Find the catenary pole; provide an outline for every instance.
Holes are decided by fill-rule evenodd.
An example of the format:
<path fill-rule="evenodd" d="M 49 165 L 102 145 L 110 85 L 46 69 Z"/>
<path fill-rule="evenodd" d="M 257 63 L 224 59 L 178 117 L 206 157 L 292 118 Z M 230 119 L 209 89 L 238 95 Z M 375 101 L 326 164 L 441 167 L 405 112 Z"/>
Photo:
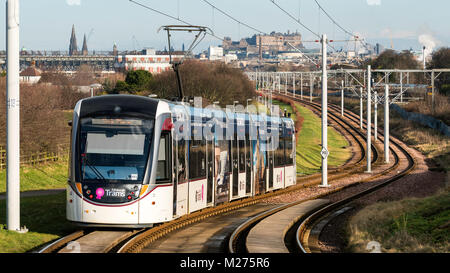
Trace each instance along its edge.
<path fill-rule="evenodd" d="M 363 89 L 364 88 L 360 87 L 360 128 L 363 129 Z"/>
<path fill-rule="evenodd" d="M 371 173 L 371 122 L 371 82 L 372 84 L 371 77 L 371 66 L 369 65 L 367 69 L 367 80 L 368 78 L 367 85 L 367 171 L 365 172 Z"/>
<path fill-rule="evenodd" d="M 341 97 L 341 115 L 343 118 L 344 114 L 344 81 L 342 81 Z"/>
<path fill-rule="evenodd" d="M 384 153 L 385 163 L 389 163 L 390 159 L 389 158 L 389 145 L 390 147 L 389 140 L 389 85 L 386 85 L 385 88 L 385 103 L 384 129 Z"/>
<path fill-rule="evenodd" d="M 7 22 L 7 84 L 6 104 L 7 114 L 6 134 L 7 150 L 6 156 L 7 164 L 6 185 L 7 197 L 7 211 L 6 215 L 7 221 L 7 229 L 13 231 L 20 231 L 20 94 L 19 73 L 20 69 L 19 58 L 19 0 L 9 0 L 6 2 Z"/>
<path fill-rule="evenodd" d="M 376 90 L 374 93 L 374 142 L 377 142 L 378 132 L 378 96 Z"/>
<path fill-rule="evenodd" d="M 293 87 L 293 97 L 295 98 L 296 93 L 295 89 L 296 91 L 295 80 L 295 73 L 292 74 L 292 77 L 293 81 L 292 79 Z"/>
<path fill-rule="evenodd" d="M 321 187 L 328 187 L 328 179 L 327 175 L 328 169 L 328 161 L 327 159 L 329 154 L 328 150 L 327 139 L 328 139 L 327 132 L 327 106 L 328 108 L 327 101 L 327 42 L 327 38 L 325 33 L 322 36 L 322 95 L 322 149 L 321 153 L 322 159 L 322 180 Z"/>

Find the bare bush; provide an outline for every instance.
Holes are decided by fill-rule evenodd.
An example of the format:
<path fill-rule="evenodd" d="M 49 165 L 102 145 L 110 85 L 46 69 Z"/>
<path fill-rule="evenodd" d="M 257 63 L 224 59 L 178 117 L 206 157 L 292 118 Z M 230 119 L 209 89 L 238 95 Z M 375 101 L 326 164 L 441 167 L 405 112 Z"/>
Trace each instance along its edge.
<path fill-rule="evenodd" d="M 205 101 L 211 103 L 219 100 L 221 106 L 232 105 L 234 101 L 238 101 L 242 104 L 245 104 L 246 100 L 255 96 L 255 91 L 253 85 L 243 73 L 240 69 L 233 68 L 221 62 L 214 63 L 210 62 L 202 62 L 194 60 L 189 60 L 179 67 L 185 96 L 201 96 Z M 173 71 L 168 71 L 155 76 L 151 85 L 151 92 L 158 95 L 161 98 L 172 98 L 178 96 L 176 75 Z"/>
<path fill-rule="evenodd" d="M 60 86 L 44 84 L 36 85 L 21 85 L 20 92 L 20 122 L 21 154 L 29 154 L 39 152 L 55 152 L 57 148 L 58 144 L 68 143 L 70 129 L 67 124 L 67 120 L 64 115 L 63 110 L 73 109 L 76 102 L 84 96 L 84 95 L 74 91 L 70 86 Z M 6 145 L 6 78 L 0 78 L 0 102 L 0 120 L 0 145 Z"/>

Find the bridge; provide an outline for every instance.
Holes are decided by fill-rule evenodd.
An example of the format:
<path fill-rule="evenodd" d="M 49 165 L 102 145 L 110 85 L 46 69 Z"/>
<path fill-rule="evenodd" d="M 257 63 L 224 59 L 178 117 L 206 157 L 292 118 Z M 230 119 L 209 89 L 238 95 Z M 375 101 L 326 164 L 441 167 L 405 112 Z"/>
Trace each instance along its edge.
<path fill-rule="evenodd" d="M 43 69 L 43 70 L 56 69 L 64 71 L 76 71 L 82 65 L 88 65 L 92 67 L 96 70 L 107 71 L 113 71 L 115 68 L 116 56 L 99 55 L 81 56 L 77 56 L 59 55 L 55 56 L 33 55 L 20 55 L 20 67 L 24 68 L 28 67 L 34 63 L 36 67 Z M 7 69 L 6 68 L 6 55 L 0 55 L 0 65 L 3 70 Z"/>

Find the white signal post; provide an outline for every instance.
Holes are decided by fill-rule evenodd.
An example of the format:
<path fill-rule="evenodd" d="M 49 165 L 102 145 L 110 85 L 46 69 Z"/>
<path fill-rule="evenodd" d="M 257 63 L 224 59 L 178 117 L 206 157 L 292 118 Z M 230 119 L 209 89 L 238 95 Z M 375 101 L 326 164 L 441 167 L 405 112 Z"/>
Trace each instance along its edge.
<path fill-rule="evenodd" d="M 21 231 L 20 224 L 20 94 L 19 73 L 20 69 L 19 58 L 19 0 L 9 0 L 6 2 L 7 30 L 7 92 L 6 96 L 7 122 L 6 126 L 7 150 L 6 156 L 7 160 L 7 179 L 6 190 L 7 194 L 6 199 L 6 203 L 7 209 L 6 213 L 7 223 L 7 229 L 11 231 Z"/>
<path fill-rule="evenodd" d="M 328 161 L 327 159 L 329 154 L 327 142 L 327 106 L 328 108 L 327 101 L 327 38 L 325 33 L 322 36 L 322 94 L 322 149 L 321 153 L 322 159 L 322 182 L 320 187 L 328 187 L 328 180 L 327 176 L 328 166 Z"/>

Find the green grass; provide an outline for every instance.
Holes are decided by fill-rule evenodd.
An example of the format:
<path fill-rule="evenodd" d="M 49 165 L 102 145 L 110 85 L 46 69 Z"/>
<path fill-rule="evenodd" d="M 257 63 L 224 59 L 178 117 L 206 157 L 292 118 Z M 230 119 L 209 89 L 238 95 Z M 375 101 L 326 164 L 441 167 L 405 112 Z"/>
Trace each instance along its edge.
<path fill-rule="evenodd" d="M 6 207 L 5 200 L 0 200 L 0 253 L 21 253 L 28 252 L 48 242 L 66 235 L 76 230 L 65 218 L 65 206 L 66 198 L 64 192 L 59 194 L 46 196 L 21 198 L 21 227 L 25 226 L 29 229 L 29 233 L 21 234 L 15 232 L 9 231 L 5 229 L 6 217 Z"/>
<path fill-rule="evenodd" d="M 297 156 L 296 160 L 297 164 L 297 172 L 304 174 L 310 174 L 318 172 L 321 170 L 321 162 L 322 158 L 320 153 L 322 149 L 321 144 L 321 134 L 322 136 L 321 127 L 321 119 L 310 110 L 297 104 L 296 105 L 299 113 L 304 119 L 301 130 L 298 137 L 297 144 Z M 349 145 L 348 141 L 333 128 L 328 126 L 328 149 L 330 153 L 328 159 L 328 165 L 331 167 L 341 166 L 351 158 L 351 151 L 347 148 Z"/>
<path fill-rule="evenodd" d="M 349 224 L 349 243 L 348 250 L 354 252 L 366 252 L 365 248 L 368 242 L 372 241 L 376 241 L 380 243 L 382 252 L 450 252 L 450 187 L 435 195 L 424 198 L 413 198 L 387 203 L 380 202 L 365 208 L 352 217 Z"/>
<path fill-rule="evenodd" d="M 6 230 L 6 205 L 5 200 L 0 200 L 0 253 L 20 253 L 27 252 L 35 248 L 69 233 L 73 231 L 73 227 L 66 221 L 65 214 L 65 204 L 66 200 L 65 193 L 53 195 L 34 197 L 21 198 L 21 227 L 25 226 L 31 231 L 25 234 L 21 234 Z M 67 181 L 67 161 L 33 166 L 23 166 L 20 171 L 21 179 L 21 191 L 42 190 L 60 188 L 65 188 Z M 6 188 L 6 170 L 0 171 L 0 192 L 5 192 Z"/>
<path fill-rule="evenodd" d="M 61 188 L 65 187 L 67 181 L 68 165 L 67 161 L 58 162 L 33 166 L 27 166 L 21 167 L 20 171 L 21 183 L 20 187 L 21 191 L 40 190 L 50 189 Z M 0 193 L 5 192 L 6 190 L 6 170 L 2 170 L 0 173 Z"/>
<path fill-rule="evenodd" d="M 284 111 L 285 108 L 287 111 L 287 113 L 291 113 L 291 116 L 292 120 L 296 121 L 297 119 L 297 118 L 294 113 L 291 105 L 286 103 L 275 100 L 273 101 L 273 105 L 278 105 L 280 110 L 283 111 Z"/>
<path fill-rule="evenodd" d="M 0 253 L 21 253 L 30 251 L 48 242 L 72 232 L 75 228 L 65 220 L 65 193 L 46 196 L 21 198 L 21 226 L 26 226 L 30 231 L 25 234 L 21 234 L 5 230 L 6 218 L 5 214 L 6 210 L 5 200 L 0 200 Z M 296 106 L 305 120 L 297 144 L 297 168 L 304 173 L 310 173 L 319 172 L 321 163 L 320 154 L 321 120 L 309 110 L 302 107 Z M 56 163 L 33 166 L 26 166 L 21 168 L 21 191 L 61 188 L 66 185 L 67 173 L 67 162 L 58 162 Z M 329 144 L 330 150 L 329 165 L 334 166 L 342 165 L 350 156 L 350 152 L 345 148 L 349 143 L 333 129 L 329 127 Z M 6 173 L 3 169 L 0 173 L 0 192 L 5 192 Z M 273 102 L 279 104 L 281 110 L 286 108 L 288 112 L 293 113 L 291 106 L 283 103 Z M 264 111 L 264 105 L 258 103 L 259 110 Z M 305 157 L 309 159 L 305 162 L 301 157 Z M 298 118 L 293 115 L 293 119 Z"/>

